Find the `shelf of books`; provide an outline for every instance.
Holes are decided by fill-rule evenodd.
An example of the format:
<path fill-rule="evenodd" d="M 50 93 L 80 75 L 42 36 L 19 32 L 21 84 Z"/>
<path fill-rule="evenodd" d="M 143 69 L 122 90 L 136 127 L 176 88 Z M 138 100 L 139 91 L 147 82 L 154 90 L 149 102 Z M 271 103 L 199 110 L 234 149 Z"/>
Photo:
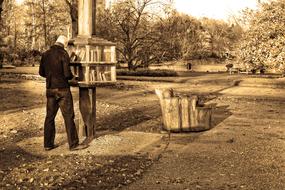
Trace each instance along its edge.
<path fill-rule="evenodd" d="M 81 46 L 73 47 L 69 48 L 70 59 L 71 63 L 70 64 L 71 70 L 76 77 L 78 77 L 78 85 L 86 87 L 91 86 L 97 86 L 106 84 L 110 84 L 116 82 L 116 53 L 115 46 L 103 46 L 79 45 Z"/>

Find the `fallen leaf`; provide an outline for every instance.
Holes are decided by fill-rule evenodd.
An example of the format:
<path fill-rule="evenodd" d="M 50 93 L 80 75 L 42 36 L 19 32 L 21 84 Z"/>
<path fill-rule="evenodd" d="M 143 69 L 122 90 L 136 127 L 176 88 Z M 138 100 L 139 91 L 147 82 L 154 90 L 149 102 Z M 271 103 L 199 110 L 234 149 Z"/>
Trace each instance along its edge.
<path fill-rule="evenodd" d="M 33 183 L 34 179 L 35 178 L 30 178 L 29 182 L 32 183 Z"/>
<path fill-rule="evenodd" d="M 18 132 L 17 130 L 11 130 L 10 133 L 15 134 L 19 133 Z"/>

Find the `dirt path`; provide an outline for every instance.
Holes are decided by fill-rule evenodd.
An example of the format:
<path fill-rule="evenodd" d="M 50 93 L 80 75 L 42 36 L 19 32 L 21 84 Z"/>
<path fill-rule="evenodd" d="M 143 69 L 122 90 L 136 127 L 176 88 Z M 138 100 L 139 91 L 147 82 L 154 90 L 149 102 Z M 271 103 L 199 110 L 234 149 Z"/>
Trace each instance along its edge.
<path fill-rule="evenodd" d="M 59 141 L 63 147 L 52 154 L 43 154 L 40 149 L 27 149 L 26 145 L 34 143 L 36 147 L 40 146 L 45 109 L 44 83 L 40 81 L 27 81 L 8 79 L 0 79 L 0 96 L 1 100 L 0 115 L 0 189 L 114 189 L 118 188 L 135 189 L 258 189 L 284 189 L 285 163 L 285 108 L 284 104 L 285 90 L 278 88 L 255 87 L 251 84 L 258 83 L 252 79 L 243 82 L 239 85 L 235 85 L 236 77 L 220 77 L 215 81 L 211 78 L 200 80 L 188 80 L 183 83 L 167 83 L 124 81 L 113 88 L 101 88 L 97 90 L 98 128 L 99 141 L 93 142 L 100 150 L 102 154 L 98 155 L 98 149 L 80 154 L 66 154 L 63 122 L 60 114 L 56 120 L 58 132 L 62 137 Z M 216 104 L 217 108 L 214 112 L 214 128 L 206 132 L 185 134 L 172 134 L 169 142 L 166 134 L 160 134 L 161 122 L 161 116 L 159 104 L 153 90 L 157 88 L 170 88 L 181 94 L 198 94 L 204 97 L 207 103 Z M 126 145 L 126 149 L 118 151 L 123 154 L 105 154 L 108 148 L 124 142 L 129 143 L 125 134 L 141 134 L 150 139 L 148 145 L 142 149 L 135 146 Z M 77 91 L 73 90 L 75 102 L 75 109 L 78 110 Z M 117 149 L 109 149 L 112 153 Z M 32 138 L 32 142 L 26 141 Z M 142 140 L 143 144 L 148 144 Z"/>
<path fill-rule="evenodd" d="M 93 141 L 88 149 L 82 152 L 79 151 L 72 154 L 68 151 L 62 117 L 59 113 L 56 119 L 57 131 L 56 143 L 61 147 L 47 153 L 42 150 L 43 123 L 45 115 L 45 97 L 44 92 L 45 84 L 40 81 L 26 81 L 10 79 L 1 79 L 0 84 L 0 95 L 1 99 L 0 116 L 0 189 L 52 189 L 73 188 L 82 183 L 86 184 L 89 174 L 95 172 L 96 176 L 92 176 L 93 181 L 90 185 L 96 185 L 96 189 L 108 189 L 132 182 L 141 176 L 145 169 L 151 165 L 157 151 L 164 148 L 162 144 L 164 135 L 157 133 L 145 133 L 148 131 L 160 131 L 160 126 L 159 112 L 155 114 L 150 114 L 159 111 L 159 107 L 155 106 L 157 103 L 154 99 L 142 106 L 138 104 L 139 99 L 147 95 L 141 95 L 142 89 L 133 87 L 133 85 L 118 86 L 117 89 L 98 89 L 97 114 L 97 139 Z M 73 94 L 75 101 L 75 109 L 78 117 L 78 98 L 77 90 L 73 88 Z M 125 175 L 116 176 L 108 172 L 109 168 Z M 127 168 L 129 161 L 133 163 L 130 172 Z M 127 130 L 134 127 L 136 130 Z"/>
<path fill-rule="evenodd" d="M 216 120 L 219 116 L 223 121 L 217 125 L 214 129 L 206 132 L 193 134 L 172 134 L 170 144 L 167 150 L 159 161 L 144 175 L 142 179 L 125 188 L 129 190 L 134 189 L 167 189 L 171 190 L 176 189 L 206 189 L 247 189 L 265 190 L 269 189 L 280 190 L 285 189 L 285 111 L 284 100 L 269 100 L 234 98 L 221 97 L 213 101 L 221 108 L 224 107 L 227 111 L 216 116 Z"/>

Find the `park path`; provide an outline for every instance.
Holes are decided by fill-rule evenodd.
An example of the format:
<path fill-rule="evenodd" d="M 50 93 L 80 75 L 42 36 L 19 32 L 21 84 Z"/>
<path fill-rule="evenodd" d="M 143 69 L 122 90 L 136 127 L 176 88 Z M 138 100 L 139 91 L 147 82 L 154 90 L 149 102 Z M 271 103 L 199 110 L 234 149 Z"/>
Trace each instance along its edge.
<path fill-rule="evenodd" d="M 285 88 L 277 88 L 283 81 L 278 80 L 271 86 L 270 80 L 262 79 L 262 83 L 258 83 L 260 79 L 253 79 L 245 81 L 238 85 L 233 84 L 234 80 L 223 83 L 195 83 L 189 81 L 185 83 L 169 83 L 139 82 L 133 83 L 140 86 L 146 85 L 147 87 L 141 92 L 132 95 L 131 97 L 140 96 L 146 96 L 147 98 L 138 98 L 138 107 L 142 106 L 141 102 L 148 103 L 146 102 L 156 101 L 152 91 L 156 88 L 173 88 L 177 94 L 199 94 L 206 97 L 208 104 L 214 104 L 218 107 L 214 111 L 214 128 L 208 131 L 197 133 L 171 134 L 168 147 L 161 155 L 160 159 L 149 168 L 142 178 L 123 188 L 127 190 L 144 189 L 164 190 L 181 189 L 248 189 L 265 190 L 269 189 L 280 190 L 285 189 L 285 92 Z M 148 109 L 143 112 L 152 114 Z"/>
<path fill-rule="evenodd" d="M 126 155 L 107 157 L 102 156 L 98 157 L 90 155 L 86 158 L 79 155 L 72 156 L 68 155 L 64 156 L 59 155 L 35 157 L 20 149 L 13 144 L 26 138 L 30 138 L 35 134 L 39 138 L 39 126 L 43 119 L 44 111 L 44 83 L 40 81 L 27 81 L 8 79 L 1 79 L 0 86 L 0 98 L 5 100 L 0 107 L 1 117 L 6 118 L 9 124 L 4 126 L 8 129 L 9 136 L 5 131 L 0 131 L 0 135 L 7 136 L 0 147 L 1 154 L 0 161 L 5 160 L 5 165 L 10 167 L 6 170 L 1 163 L 0 170 L 0 176 L 10 176 L 18 187 L 29 182 L 23 181 L 17 181 L 21 173 L 25 174 L 27 167 L 39 167 L 31 173 L 37 174 L 42 172 L 44 175 L 29 178 L 34 182 L 27 187 L 33 188 L 41 184 L 45 187 L 46 179 L 51 180 L 41 170 L 46 170 L 47 165 L 53 162 L 64 163 L 55 165 L 57 173 L 70 174 L 59 179 L 66 189 L 80 188 L 85 189 L 111 189 L 119 187 L 124 189 L 250 189 L 285 189 L 284 184 L 285 169 L 284 130 L 285 122 L 284 105 L 285 89 L 279 86 L 284 80 L 257 79 L 253 78 L 239 81 L 239 76 L 230 76 L 223 74 L 215 74 L 189 78 L 181 83 L 169 82 L 135 81 L 120 81 L 115 88 L 98 88 L 97 94 L 98 102 L 98 110 L 101 114 L 98 120 L 98 126 L 104 135 L 112 133 L 133 131 L 138 132 L 160 134 L 161 120 L 161 114 L 158 100 L 154 93 L 154 88 L 173 88 L 178 94 L 198 94 L 204 97 L 209 104 L 216 104 L 218 108 L 214 109 L 214 128 L 208 131 L 197 133 L 171 134 L 169 139 L 164 137 L 160 142 L 156 142 L 149 152 L 159 150 L 156 159 L 152 160 L 148 154 L 130 156 Z M 76 163 L 77 170 L 82 178 L 75 177 L 73 172 L 68 167 L 72 163 Z M 57 178 L 46 184 L 51 186 L 56 184 Z M 76 102 L 77 93 L 75 88 L 73 91 Z M 64 132 L 61 124 L 59 132 Z M 20 121 L 25 121 L 23 126 Z"/>
<path fill-rule="evenodd" d="M 157 162 L 145 174 L 143 178 L 128 186 L 122 189 L 131 190 L 139 189 L 160 190 L 215 189 L 242 189 L 269 190 L 267 189 L 280 190 L 285 189 L 285 103 L 284 89 L 278 89 L 247 87 L 235 87 L 221 91 L 219 96 L 209 102 L 218 105 L 214 115 L 214 121 L 216 125 L 213 129 L 205 132 L 186 134 L 171 134 L 168 148 Z"/>

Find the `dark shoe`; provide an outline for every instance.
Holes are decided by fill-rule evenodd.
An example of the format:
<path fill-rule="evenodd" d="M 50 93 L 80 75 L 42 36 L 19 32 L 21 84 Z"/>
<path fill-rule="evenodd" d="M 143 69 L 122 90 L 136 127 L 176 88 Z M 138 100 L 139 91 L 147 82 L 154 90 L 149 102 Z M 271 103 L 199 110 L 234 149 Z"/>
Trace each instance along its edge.
<path fill-rule="evenodd" d="M 45 151 L 49 151 L 58 147 L 58 145 L 54 145 L 50 147 L 44 147 Z"/>
<path fill-rule="evenodd" d="M 70 147 L 70 151 L 74 151 L 81 150 L 85 149 L 89 147 L 89 145 L 85 144 L 80 144 L 75 147 L 71 148 Z"/>

